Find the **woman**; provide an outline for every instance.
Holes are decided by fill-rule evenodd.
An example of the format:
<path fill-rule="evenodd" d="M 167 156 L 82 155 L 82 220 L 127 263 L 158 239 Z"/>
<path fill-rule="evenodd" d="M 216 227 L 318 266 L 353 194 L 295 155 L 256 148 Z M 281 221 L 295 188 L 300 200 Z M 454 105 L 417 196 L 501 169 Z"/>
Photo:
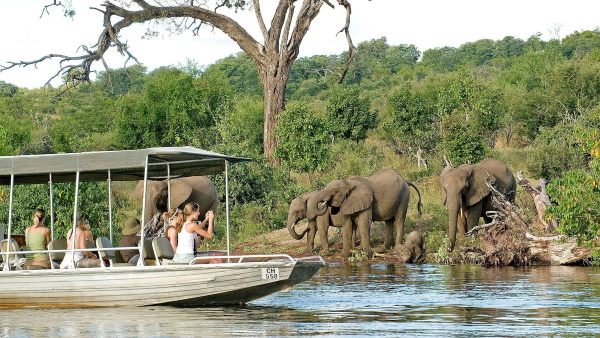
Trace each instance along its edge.
<path fill-rule="evenodd" d="M 71 252 L 66 252 L 63 260 L 60 265 L 60 269 L 73 268 L 73 260 L 75 264 L 75 267 L 80 268 L 97 267 L 101 267 L 101 262 L 95 254 L 89 251 L 75 251 L 73 257 Z M 87 248 L 86 242 L 91 240 L 93 243 L 93 238 L 91 238 L 91 233 L 88 219 L 83 219 L 79 221 L 75 230 L 75 249 L 83 249 Z M 67 249 L 69 250 L 73 248 L 73 244 L 72 229 L 70 229 L 67 235 Z"/>
<path fill-rule="evenodd" d="M 195 238 L 199 235 L 207 238 L 211 238 L 213 234 L 213 228 L 214 214 L 211 209 L 206 213 L 204 221 L 200 224 L 196 223 L 200 215 L 199 206 L 197 203 L 189 203 L 184 207 L 183 214 L 186 221 L 182 224 L 176 226 L 178 243 L 176 252 L 172 262 L 177 263 L 188 263 L 195 258 Z M 208 224 L 207 230 L 202 229 Z"/>
<path fill-rule="evenodd" d="M 27 251 L 32 251 L 47 250 L 49 242 L 51 241 L 50 236 L 50 230 L 44 225 L 45 217 L 45 211 L 41 209 L 36 209 L 33 216 L 33 226 L 28 227 L 25 231 L 25 238 Z M 52 263 L 58 269 L 58 264 L 51 262 L 47 253 L 31 253 L 26 255 L 26 260 L 23 266 L 26 268 L 30 266 L 36 266 L 48 269 L 51 268 L 50 264 Z"/>
<path fill-rule="evenodd" d="M 173 252 L 177 252 L 178 234 L 177 229 L 181 229 L 183 225 L 184 221 L 183 214 L 181 210 L 177 208 L 171 208 L 166 212 L 162 214 L 164 224 L 168 224 L 165 232 L 165 236 L 170 242 L 173 248 Z"/>

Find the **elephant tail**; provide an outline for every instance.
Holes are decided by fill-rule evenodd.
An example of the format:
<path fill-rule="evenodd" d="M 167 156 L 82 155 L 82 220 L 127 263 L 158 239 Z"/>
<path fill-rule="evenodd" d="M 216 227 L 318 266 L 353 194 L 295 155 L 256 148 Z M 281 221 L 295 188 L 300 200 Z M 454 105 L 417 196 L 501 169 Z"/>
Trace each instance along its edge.
<path fill-rule="evenodd" d="M 422 205 L 421 196 L 419 191 L 417 187 L 412 183 L 407 181 L 408 185 L 414 188 L 418 195 L 418 202 L 417 207 L 419 214 L 419 216 L 422 215 Z"/>

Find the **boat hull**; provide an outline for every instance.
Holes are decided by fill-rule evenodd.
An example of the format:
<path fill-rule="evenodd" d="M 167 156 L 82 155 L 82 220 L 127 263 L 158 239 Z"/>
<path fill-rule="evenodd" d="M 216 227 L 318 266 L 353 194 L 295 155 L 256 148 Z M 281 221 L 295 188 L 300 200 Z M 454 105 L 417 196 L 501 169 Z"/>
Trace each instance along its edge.
<path fill-rule="evenodd" d="M 295 261 L 285 261 L 182 265 L 146 266 L 140 267 L 115 267 L 63 270 L 31 270 L 0 272 L 0 307 L 7 308 L 38 307 L 101 307 L 163 305 L 189 307 L 219 305 L 242 304 L 284 290 L 309 279 L 324 265 L 323 261 Z"/>

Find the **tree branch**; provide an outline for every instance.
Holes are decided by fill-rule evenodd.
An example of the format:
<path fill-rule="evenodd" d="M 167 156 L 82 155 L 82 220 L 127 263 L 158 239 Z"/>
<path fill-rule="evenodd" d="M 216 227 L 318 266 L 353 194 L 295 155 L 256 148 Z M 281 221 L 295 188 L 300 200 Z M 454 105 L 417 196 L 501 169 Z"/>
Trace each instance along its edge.
<path fill-rule="evenodd" d="M 263 19 L 262 14 L 260 7 L 260 0 L 253 0 L 254 8 L 257 20 L 258 23 L 261 30 L 261 32 L 265 41 L 267 40 L 268 36 L 267 30 Z"/>
<path fill-rule="evenodd" d="M 347 15 L 346 16 L 346 21 L 345 26 L 337 33 L 344 32 L 349 46 L 346 62 L 344 66 L 342 76 L 338 82 L 341 84 L 346 75 L 350 65 L 354 58 L 356 53 L 356 48 L 353 44 L 349 31 L 351 11 L 351 6 L 349 2 L 345 0 L 337 0 L 340 5 L 345 7 Z M 333 7 L 330 3 L 329 5 Z"/>
<path fill-rule="evenodd" d="M 142 9 L 138 10 L 129 10 L 109 2 L 104 3 L 105 11 L 95 8 L 90 8 L 103 13 L 103 24 L 104 28 L 100 35 L 96 44 L 92 46 L 93 50 L 87 47 L 83 47 L 84 54 L 73 56 L 58 54 L 49 54 L 36 60 L 30 61 L 8 62 L 8 66 L 0 65 L 0 72 L 17 67 L 35 66 L 48 59 L 60 59 L 60 70 L 45 83 L 46 87 L 51 81 L 60 76 L 66 76 L 65 84 L 70 83 L 73 87 L 83 82 L 89 82 L 92 63 L 101 60 L 108 49 L 114 46 L 122 55 L 127 57 L 125 64 L 130 60 L 140 63 L 136 57 L 129 52 L 127 45 L 118 38 L 121 30 L 135 23 L 140 23 L 154 20 L 172 18 L 191 18 L 209 22 L 224 32 L 255 60 L 259 60 L 262 53 L 262 46 L 242 27 L 235 21 L 226 16 L 204 8 L 191 6 L 156 7 L 142 0 L 133 0 Z M 113 24 L 113 18 L 120 18 L 120 20 Z M 59 5 L 56 1 L 53 5 Z"/>

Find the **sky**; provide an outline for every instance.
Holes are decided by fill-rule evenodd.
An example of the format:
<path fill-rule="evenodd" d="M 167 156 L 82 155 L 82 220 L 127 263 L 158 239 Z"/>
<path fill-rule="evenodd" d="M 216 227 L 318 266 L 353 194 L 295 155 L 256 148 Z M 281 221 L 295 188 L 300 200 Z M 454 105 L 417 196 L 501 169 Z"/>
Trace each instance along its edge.
<path fill-rule="evenodd" d="M 350 31 L 355 46 L 361 42 L 385 37 L 389 45 L 413 44 L 422 52 L 428 49 L 447 46 L 458 47 L 463 43 L 486 39 L 500 40 L 508 35 L 525 40 L 536 33 L 542 33 L 542 39 L 563 38 L 575 31 L 592 30 L 600 26 L 600 0 L 512 0 L 496 1 L 474 0 L 370 0 L 349 0 L 352 6 Z M 0 0 L 0 65 L 7 65 L 9 61 L 32 61 L 50 53 L 74 55 L 80 46 L 91 46 L 96 42 L 102 29 L 102 14 L 90 7 L 101 8 L 102 1 L 90 0 L 74 0 L 76 14 L 73 19 L 64 17 L 58 8 L 50 8 L 50 15 L 41 15 L 44 6 L 53 0 Z M 122 41 L 127 41 L 131 53 L 150 70 L 163 66 L 187 64 L 187 60 L 193 60 L 199 65 L 209 65 L 218 60 L 241 51 L 235 43 L 219 31 L 202 30 L 199 36 L 192 36 L 191 32 L 176 36 L 165 34 L 152 39 L 141 39 L 147 27 L 140 25 L 122 31 Z M 340 54 L 348 49 L 344 34 L 337 34 L 344 24 L 346 11 L 334 0 L 330 0 L 337 8 L 323 5 L 320 13 L 313 23 L 300 48 L 300 56 Z M 40 88 L 59 70 L 57 62 L 46 61 L 36 67 L 15 68 L 0 73 L 0 80 L 25 88 Z M 259 42 L 260 33 L 253 11 L 233 15 Z M 261 0 L 265 24 L 269 24 L 276 0 Z M 110 68 L 122 68 L 126 60 L 112 51 L 106 59 Z M 102 64 L 96 64 L 96 70 L 103 70 Z M 58 80 L 51 83 L 56 86 L 60 84 Z"/>

